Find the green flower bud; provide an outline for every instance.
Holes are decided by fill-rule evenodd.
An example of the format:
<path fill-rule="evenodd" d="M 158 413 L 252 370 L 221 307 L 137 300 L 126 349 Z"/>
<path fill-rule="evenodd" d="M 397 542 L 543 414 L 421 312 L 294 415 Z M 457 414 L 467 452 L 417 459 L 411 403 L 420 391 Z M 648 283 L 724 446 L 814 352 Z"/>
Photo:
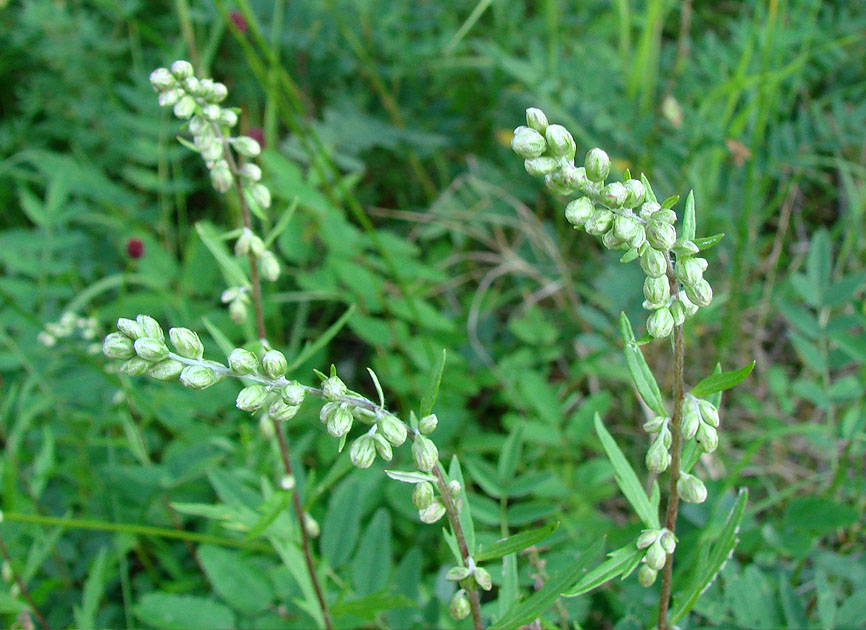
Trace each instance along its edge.
<path fill-rule="evenodd" d="M 171 66 L 171 72 L 177 80 L 181 80 L 193 76 L 194 72 L 193 66 L 188 61 L 182 60 L 176 60 Z"/>
<path fill-rule="evenodd" d="M 656 541 L 648 548 L 645 557 L 646 565 L 652 569 L 658 571 L 664 567 L 667 557 L 661 544 L 660 541 Z"/>
<path fill-rule="evenodd" d="M 258 370 L 259 364 L 256 355 L 249 351 L 241 348 L 235 348 L 230 354 L 228 358 L 229 366 L 233 373 L 237 375 L 242 376 L 254 373 Z"/>
<path fill-rule="evenodd" d="M 147 337 L 160 340 L 164 340 L 164 334 L 162 329 L 158 322 L 148 315 L 141 314 L 136 317 L 136 321 L 143 329 Z"/>
<path fill-rule="evenodd" d="M 430 414 L 421 419 L 418 426 L 421 433 L 425 435 L 430 435 L 436 428 L 438 424 L 438 417 L 434 414 Z"/>
<path fill-rule="evenodd" d="M 248 302 L 240 296 L 239 298 L 232 301 L 229 305 L 229 315 L 231 320 L 238 325 L 243 324 L 247 317 L 247 306 Z"/>
<path fill-rule="evenodd" d="M 216 380 L 213 370 L 203 366 L 186 366 L 180 374 L 180 380 L 183 385 L 190 389 L 204 389 L 214 384 Z"/>
<path fill-rule="evenodd" d="M 640 265 L 645 274 L 651 277 L 661 277 L 665 275 L 667 267 L 667 261 L 664 253 L 652 247 L 647 247 L 642 254 L 640 258 Z"/>
<path fill-rule="evenodd" d="M 277 257 L 270 251 L 265 250 L 261 256 L 260 265 L 262 275 L 267 281 L 274 282 L 279 278 L 280 272 L 280 266 Z"/>
<path fill-rule="evenodd" d="M 647 588 L 653 585 L 657 577 L 657 572 L 645 564 L 640 567 L 638 574 L 638 581 L 640 585 Z"/>
<path fill-rule="evenodd" d="M 678 295 L 677 299 L 681 304 L 684 310 L 686 318 L 693 316 L 700 308 L 689 300 L 687 295 L 686 295 L 681 291 Z"/>
<path fill-rule="evenodd" d="M 231 140 L 231 142 L 237 152 L 242 156 L 252 158 L 258 156 L 261 151 L 261 147 L 255 139 L 247 136 L 239 136 Z"/>
<path fill-rule="evenodd" d="M 172 381 L 178 378 L 182 372 L 185 366 L 180 362 L 169 359 L 167 359 L 151 364 L 148 370 L 148 374 L 154 379 L 162 381 Z"/>
<path fill-rule="evenodd" d="M 567 184 L 563 170 L 556 170 L 546 175 L 544 181 L 545 186 L 554 194 L 563 195 L 568 195 L 573 193 L 574 189 Z"/>
<path fill-rule="evenodd" d="M 653 202 L 646 202 L 641 205 L 639 212 L 639 215 L 643 220 L 648 221 L 652 218 L 654 214 L 660 210 L 661 208 L 660 204 Z"/>
<path fill-rule="evenodd" d="M 298 381 L 294 380 L 286 384 L 284 388 L 281 391 L 281 395 L 283 399 L 288 405 L 295 406 L 300 406 L 304 400 L 306 393 L 305 389 Z"/>
<path fill-rule="evenodd" d="M 673 210 L 667 208 L 665 209 L 661 209 L 652 215 L 653 220 L 668 224 L 673 226 L 676 222 L 677 216 Z"/>
<path fill-rule="evenodd" d="M 123 318 L 119 318 L 117 321 L 117 327 L 120 332 L 127 337 L 133 340 L 147 336 L 147 335 L 143 327 L 137 322 L 131 319 Z"/>
<path fill-rule="evenodd" d="M 706 400 L 698 398 L 697 403 L 703 421 L 717 429 L 720 423 L 719 418 L 718 409 L 713 404 Z"/>
<path fill-rule="evenodd" d="M 168 356 L 169 351 L 163 340 L 148 337 L 137 339 L 133 344 L 135 352 L 140 358 L 153 362 L 160 361 Z"/>
<path fill-rule="evenodd" d="M 224 154 L 222 143 L 215 138 L 208 140 L 203 140 L 201 143 L 200 154 L 205 162 L 212 162 L 223 161 L 222 158 Z"/>
<path fill-rule="evenodd" d="M 652 247 L 658 250 L 666 251 L 670 249 L 676 240 L 676 230 L 672 225 L 653 219 L 648 222 L 646 229 L 646 235 L 648 241 Z"/>
<path fill-rule="evenodd" d="M 330 402 L 335 402 L 340 400 L 348 393 L 348 389 L 345 383 L 337 376 L 335 375 L 328 378 L 322 382 L 321 387 L 324 399 Z"/>
<path fill-rule="evenodd" d="M 614 250 L 625 248 L 629 248 L 626 243 L 616 235 L 614 228 L 610 228 L 602 237 L 602 242 L 605 247 L 609 249 Z"/>
<path fill-rule="evenodd" d="M 434 488 L 431 483 L 425 481 L 415 485 L 412 497 L 413 504 L 417 510 L 423 510 L 427 508 L 433 503 L 435 496 Z M 456 581 L 463 579 L 469 574 L 467 569 L 465 574 L 453 580 Z M 445 578 L 450 580 L 452 578 Z"/>
<path fill-rule="evenodd" d="M 648 333 L 655 338 L 665 338 L 669 336 L 673 330 L 674 322 L 670 311 L 667 307 L 663 307 L 656 310 L 648 317 L 646 325 Z"/>
<path fill-rule="evenodd" d="M 531 176 L 538 177 L 544 176 L 556 170 L 559 166 L 557 161 L 554 157 L 540 157 L 529 159 L 524 162 L 525 169 Z"/>
<path fill-rule="evenodd" d="M 235 126 L 238 122 L 238 118 L 237 114 L 233 111 L 229 109 L 223 109 L 221 112 L 220 123 L 225 126 L 230 128 Z"/>
<path fill-rule="evenodd" d="M 659 530 L 651 529 L 644 529 L 640 534 L 636 543 L 637 549 L 644 549 L 655 543 L 661 535 Z"/>
<path fill-rule="evenodd" d="M 628 179 L 623 185 L 626 191 L 626 198 L 623 205 L 627 208 L 634 208 L 642 204 L 646 193 L 645 187 L 641 181 L 634 179 Z"/>
<path fill-rule="evenodd" d="M 399 446 L 403 444 L 407 437 L 407 429 L 405 424 L 397 418 L 389 414 L 383 414 L 377 421 L 378 432 L 393 446 Z"/>
<path fill-rule="evenodd" d="M 185 93 L 180 89 L 170 89 L 159 94 L 158 99 L 158 104 L 162 107 L 171 107 L 178 103 Z"/>
<path fill-rule="evenodd" d="M 266 403 L 268 396 L 267 390 L 261 385 L 252 385 L 244 388 L 240 391 L 236 399 L 236 407 L 244 411 L 253 412 L 260 408 Z"/>
<path fill-rule="evenodd" d="M 456 620 L 463 620 L 471 613 L 471 607 L 464 591 L 461 589 L 456 592 L 452 598 L 449 605 L 449 614 Z"/>
<path fill-rule="evenodd" d="M 700 420 L 697 408 L 693 400 L 687 397 L 683 402 L 682 434 L 686 440 L 693 438 L 696 434 L 700 424 Z"/>
<path fill-rule="evenodd" d="M 149 79 L 152 86 L 159 91 L 164 91 L 173 88 L 177 85 L 177 81 L 168 69 L 164 68 L 158 68 L 149 74 Z"/>
<path fill-rule="evenodd" d="M 471 572 L 467 567 L 459 566 L 455 566 L 448 570 L 445 577 L 446 581 L 457 582 L 464 580 L 469 577 Z"/>
<path fill-rule="evenodd" d="M 586 169 L 586 173 L 589 180 L 595 182 L 601 182 L 608 176 L 610 168 L 610 159 L 607 153 L 599 148 L 593 148 L 586 155 L 584 165 Z"/>
<path fill-rule="evenodd" d="M 266 209 L 270 207 L 271 203 L 271 195 L 269 189 L 264 185 L 260 183 L 256 183 L 249 186 L 249 193 L 253 200 L 262 208 Z"/>
<path fill-rule="evenodd" d="M 178 354 L 186 358 L 194 359 L 198 359 L 202 357 L 204 349 L 199 337 L 195 332 L 186 328 L 172 328 L 168 331 L 171 342 Z"/>
<path fill-rule="evenodd" d="M 718 445 L 718 432 L 712 425 L 701 422 L 695 435 L 695 439 L 699 447 L 703 452 L 708 453 L 714 452 Z"/>
<path fill-rule="evenodd" d="M 425 472 L 430 472 L 438 462 L 438 449 L 432 441 L 422 435 L 417 435 L 412 446 L 412 454 L 415 462 L 419 469 Z"/>
<path fill-rule="evenodd" d="M 224 160 L 218 160 L 213 166 L 210 171 L 210 177 L 213 188 L 218 192 L 225 193 L 231 188 L 233 182 L 233 178 L 227 162 Z"/>
<path fill-rule="evenodd" d="M 627 196 L 627 192 L 624 186 L 619 182 L 612 182 L 604 187 L 600 193 L 600 201 L 606 206 L 613 209 L 622 207 L 623 204 Z"/>
<path fill-rule="evenodd" d="M 538 132 L 544 134 L 549 124 L 548 119 L 542 110 L 535 108 L 528 108 L 526 111 L 526 118 L 528 126 Z"/>
<path fill-rule="evenodd" d="M 643 246 L 646 240 L 646 235 L 644 226 L 638 223 L 637 227 L 632 237 L 628 241 L 628 243 L 633 249 L 638 250 Z"/>
<path fill-rule="evenodd" d="M 685 285 L 694 285 L 701 280 L 703 271 L 700 264 L 694 258 L 687 256 L 682 256 L 676 259 L 674 267 L 675 277 Z"/>
<path fill-rule="evenodd" d="M 195 113 L 196 107 L 195 99 L 191 96 L 187 95 L 181 98 L 173 107 L 173 112 L 176 117 L 180 119 L 187 119 Z"/>
<path fill-rule="evenodd" d="M 670 297 L 670 286 L 666 277 L 647 277 L 644 283 L 643 292 L 646 300 L 651 303 L 657 305 L 666 304 Z"/>
<path fill-rule="evenodd" d="M 326 429 L 331 436 L 337 438 L 341 438 L 351 430 L 354 418 L 350 409 L 345 404 L 341 404 L 332 413 L 326 424 Z"/>
<path fill-rule="evenodd" d="M 691 256 L 698 253 L 700 250 L 694 242 L 688 239 L 680 238 L 674 244 L 672 251 L 678 256 Z"/>
<path fill-rule="evenodd" d="M 547 126 L 544 136 L 552 154 L 557 157 L 563 158 L 570 160 L 574 158 L 576 147 L 575 141 L 570 133 L 565 127 L 557 124 Z"/>
<path fill-rule="evenodd" d="M 531 159 L 541 156 L 547 149 L 547 144 L 543 135 L 535 130 L 525 126 L 521 126 L 515 129 L 511 144 L 511 148 L 516 154 L 525 159 Z"/>
<path fill-rule="evenodd" d="M 682 304 L 679 300 L 673 300 L 670 307 L 669 306 L 674 323 L 675 326 L 679 326 L 683 324 L 686 318 L 685 311 Z"/>
<path fill-rule="evenodd" d="M 646 455 L 645 462 L 648 470 L 652 472 L 660 473 L 667 469 L 671 460 L 670 454 L 664 444 L 663 439 L 655 439 L 648 450 Z"/>
<path fill-rule="evenodd" d="M 655 433 L 659 431 L 666 422 L 670 421 L 670 417 L 659 416 L 654 417 L 650 420 L 644 423 L 643 428 L 646 432 L 651 433 Z"/>
<path fill-rule="evenodd" d="M 202 114 L 205 119 L 212 122 L 217 122 L 221 117 L 221 109 L 218 105 L 211 103 L 203 106 L 202 109 Z"/>
<path fill-rule="evenodd" d="M 351 463 L 356 467 L 362 469 L 369 468 L 375 460 L 376 452 L 372 437 L 368 435 L 363 435 L 354 441 L 351 446 L 349 454 Z"/>
<path fill-rule="evenodd" d="M 575 227 L 582 227 L 592 215 L 594 210 L 594 206 L 591 200 L 587 197 L 581 197 L 568 203 L 565 209 L 565 219 Z"/>
<path fill-rule="evenodd" d="M 419 512 L 419 516 L 421 521 L 427 524 L 431 524 L 436 522 L 444 516 L 446 512 L 446 508 L 440 499 L 436 498 L 428 507 Z"/>
<path fill-rule="evenodd" d="M 294 417 L 297 413 L 299 406 L 288 404 L 281 399 L 277 399 L 269 405 L 268 414 L 274 419 L 280 421 L 286 421 Z"/>
<path fill-rule="evenodd" d="M 616 215 L 614 222 L 614 230 L 617 237 L 623 241 L 630 243 L 641 226 L 634 216 L 620 215 Z"/>
<path fill-rule="evenodd" d="M 248 162 L 241 167 L 239 171 L 241 177 L 250 181 L 258 181 L 261 179 L 262 173 L 261 169 L 255 164 L 251 162 Z"/>
<path fill-rule="evenodd" d="M 112 359 L 129 359 L 137 353 L 134 349 L 132 340 L 120 332 L 115 332 L 107 335 L 104 340 L 102 347 L 103 354 Z"/>
<path fill-rule="evenodd" d="M 327 424 L 330 420 L 333 415 L 339 407 L 341 403 L 337 402 L 329 402 L 322 406 L 320 410 L 319 417 L 321 424 Z"/>
<path fill-rule="evenodd" d="M 669 555 L 674 553 L 676 545 L 676 539 L 673 533 L 666 529 L 664 529 L 659 540 L 660 543 L 665 553 Z"/>
<path fill-rule="evenodd" d="M 705 501 L 707 496 L 707 491 L 705 486 L 701 480 L 697 477 L 687 473 L 681 472 L 680 476 L 677 482 L 677 490 L 681 498 L 685 501 L 691 503 L 701 503 Z"/>
<path fill-rule="evenodd" d="M 315 538 L 319 536 L 320 532 L 320 527 L 317 521 L 308 513 L 304 513 L 304 527 L 307 533 L 311 538 Z"/>
<path fill-rule="evenodd" d="M 586 222 L 584 227 L 588 233 L 594 236 L 601 236 L 613 226 L 614 215 L 610 210 L 603 208 L 596 208 Z"/>
<path fill-rule="evenodd" d="M 694 305 L 707 307 L 712 301 L 713 295 L 712 288 L 706 280 L 702 279 L 693 285 L 685 285 L 685 292 L 687 297 Z"/>
<path fill-rule="evenodd" d="M 147 361 L 136 356 L 134 356 L 123 363 L 120 368 L 123 373 L 131 377 L 140 375 L 147 371 L 151 364 Z"/>
<path fill-rule="evenodd" d="M 218 103 L 223 101 L 227 97 L 228 93 L 227 87 L 223 83 L 219 82 L 214 82 L 211 88 L 207 99 L 214 103 Z"/>
<path fill-rule="evenodd" d="M 460 498 L 462 493 L 462 488 L 460 482 L 456 480 L 451 480 L 448 484 L 448 490 L 450 495 L 452 499 L 456 500 Z"/>
<path fill-rule="evenodd" d="M 269 350 L 263 355 L 261 363 L 263 372 L 272 379 L 277 379 L 283 376 L 287 370 L 288 364 L 285 356 L 279 350 Z"/>
<path fill-rule="evenodd" d="M 387 462 L 391 461 L 392 457 L 392 447 L 390 442 L 377 432 L 373 435 L 374 445 L 380 457 Z"/>
<path fill-rule="evenodd" d="M 490 591 L 492 588 L 492 580 L 488 571 L 481 567 L 476 567 L 473 573 L 473 577 L 478 585 L 485 591 Z"/>

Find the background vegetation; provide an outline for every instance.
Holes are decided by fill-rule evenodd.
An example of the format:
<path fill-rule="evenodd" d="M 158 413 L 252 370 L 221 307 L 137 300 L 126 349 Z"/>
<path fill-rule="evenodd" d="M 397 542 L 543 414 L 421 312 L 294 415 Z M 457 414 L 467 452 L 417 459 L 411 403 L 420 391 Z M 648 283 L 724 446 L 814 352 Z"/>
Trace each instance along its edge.
<path fill-rule="evenodd" d="M 574 553 L 608 533 L 607 548 L 623 545 L 638 532 L 591 427 L 597 410 L 636 464 L 645 448 L 641 410 L 629 388 L 616 325 L 619 312 L 640 313 L 640 274 L 565 224 L 562 205 L 525 174 L 507 145 L 527 106 L 538 106 L 573 132 L 581 151 L 601 145 L 615 158 L 615 169 L 646 173 L 661 197 L 695 191 L 701 232 L 728 234 L 712 252 L 711 278 L 718 299 L 687 330 L 687 368 L 695 382 L 721 361 L 727 370 L 757 358 L 755 374 L 725 398 L 720 449 L 700 462 L 711 500 L 682 508 L 677 565 L 685 571 L 700 546 L 696 526 L 724 518 L 740 486 L 752 496 L 736 552 L 691 616 L 690 627 L 866 628 L 864 440 L 866 158 L 866 4 L 815 0 L 748 2 L 381 1 L 273 2 L 34 0 L 0 7 L 0 266 L 0 436 L 3 551 L 52 627 L 186 627 L 303 628 L 310 624 L 287 566 L 255 529 L 274 507 L 262 497 L 280 475 L 276 448 L 233 403 L 237 385 L 226 381 L 204 394 L 107 373 L 84 328 L 46 348 L 36 336 L 69 310 L 109 332 L 115 318 L 140 312 L 205 333 L 205 319 L 241 343 L 246 331 L 232 324 L 217 297 L 225 284 L 199 232 L 236 224 L 235 211 L 214 193 L 198 157 L 177 143 L 178 123 L 158 107 L 146 77 L 152 69 L 183 57 L 229 86 L 231 103 L 243 107 L 241 129 L 261 129 L 267 147 L 262 162 L 278 215 L 297 197 L 299 206 L 277 242 L 287 270 L 266 304 L 273 343 L 291 357 L 355 305 L 349 324 L 296 373 L 304 380 L 333 361 L 350 386 L 371 389 L 364 367 L 374 367 L 394 409 L 415 408 L 441 348 L 449 355 L 437 409 L 442 453 L 460 452 L 481 537 L 560 520 L 558 532 L 521 561 L 520 581 L 527 588 L 568 565 Z M 320 428 L 311 405 L 288 425 L 306 504 L 322 527 L 315 549 L 332 570 L 328 588 L 340 626 L 448 627 L 449 588 L 439 568 L 448 556 L 437 527 L 418 524 L 406 487 L 387 480 L 380 467 L 357 472 Z M 629 578 L 551 609 L 546 624 L 567 618 L 587 628 L 639 628 L 656 595 Z M 5 571 L 0 608 L 9 626 L 26 603 Z M 515 463 L 499 458 L 508 435 L 523 446 Z M 648 358 L 660 375 L 669 367 L 661 352 Z"/>

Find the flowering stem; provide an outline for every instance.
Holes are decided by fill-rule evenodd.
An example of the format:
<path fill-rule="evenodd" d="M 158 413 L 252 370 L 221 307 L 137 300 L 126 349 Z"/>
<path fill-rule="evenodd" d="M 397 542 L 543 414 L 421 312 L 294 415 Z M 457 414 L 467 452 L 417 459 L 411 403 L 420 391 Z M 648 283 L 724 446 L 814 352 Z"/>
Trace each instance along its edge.
<path fill-rule="evenodd" d="M 684 342 L 683 325 L 674 326 L 673 337 L 674 367 L 674 411 L 671 423 L 672 440 L 670 474 L 670 489 L 666 513 L 665 526 L 671 533 L 675 533 L 679 499 L 677 484 L 680 474 L 682 443 L 682 435 L 681 431 L 684 394 Z M 656 630 L 668 630 L 667 618 L 672 584 L 673 552 L 667 556 L 663 570 Z M 679 285 L 673 273 L 673 268 L 668 257 L 668 278 L 671 285 L 671 293 L 676 297 L 679 291 Z"/>
<path fill-rule="evenodd" d="M 310 578 L 317 597 L 322 614 L 325 627 L 329 630 L 333 628 L 328 608 L 320 585 L 318 581 L 313 563 L 312 555 L 303 510 L 297 489 L 292 489 L 292 502 L 301 533 L 303 553 Z M 293 473 L 286 442 L 283 433 L 281 423 L 273 418 L 273 423 L 280 449 L 281 456 L 286 474 L 292 478 Z"/>

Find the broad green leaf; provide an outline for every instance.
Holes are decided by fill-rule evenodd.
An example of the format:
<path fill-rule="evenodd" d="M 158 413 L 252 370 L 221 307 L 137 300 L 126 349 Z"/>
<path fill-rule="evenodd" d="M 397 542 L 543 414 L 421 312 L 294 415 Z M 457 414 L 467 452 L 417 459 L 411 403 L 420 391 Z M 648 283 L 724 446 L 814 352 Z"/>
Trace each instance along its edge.
<path fill-rule="evenodd" d="M 614 468 L 616 481 L 621 490 L 639 517 L 648 528 L 656 529 L 660 528 L 658 513 L 653 507 L 634 471 L 613 438 L 604 426 L 600 416 L 596 413 L 594 420 L 596 431 L 607 455 Z"/>
<path fill-rule="evenodd" d="M 573 563 L 549 578 L 541 589 L 526 599 L 517 603 L 501 618 L 491 626 L 491 630 L 516 628 L 531 622 L 547 610 L 562 594 L 564 589 L 578 579 L 584 569 L 585 565 L 597 556 L 603 548 L 604 540 L 600 538 L 581 554 Z"/>
<path fill-rule="evenodd" d="M 683 237 L 690 240 L 694 240 L 696 229 L 695 204 L 694 197 L 694 192 L 692 189 L 688 195 L 686 200 L 683 221 Z"/>
<path fill-rule="evenodd" d="M 816 605 L 818 614 L 819 622 L 821 628 L 837 628 L 835 621 L 837 611 L 836 598 L 833 587 L 830 585 L 826 571 L 819 567 L 815 572 L 814 583 L 815 581 Z"/>
<path fill-rule="evenodd" d="M 823 294 L 823 289 L 829 285 L 832 268 L 832 256 L 829 235 L 826 229 L 822 228 L 814 234 L 809 245 L 806 263 L 806 267 L 807 275 L 812 286 L 820 288 Z"/>
<path fill-rule="evenodd" d="M 430 377 L 427 388 L 422 398 L 420 409 L 420 419 L 431 413 L 437 397 L 446 359 L 446 351 L 444 347 Z"/>
<path fill-rule="evenodd" d="M 689 392 L 696 397 L 703 397 L 732 388 L 744 380 L 751 372 L 755 365 L 755 361 L 744 367 L 737 370 L 712 375 L 702 380 Z"/>
<path fill-rule="evenodd" d="M 716 539 L 710 551 L 706 564 L 699 569 L 691 585 L 682 593 L 675 595 L 670 621 L 671 625 L 676 624 L 693 608 L 700 595 L 712 582 L 723 567 L 737 543 L 737 534 L 744 515 L 749 493 L 746 489 L 741 489 L 736 501 L 722 530 Z"/>
<path fill-rule="evenodd" d="M 331 497 L 323 523 L 320 540 L 320 552 L 326 557 L 333 567 L 338 567 L 349 559 L 353 551 L 359 535 L 361 501 L 359 500 L 360 486 L 356 477 L 349 477 L 340 484 Z"/>
<path fill-rule="evenodd" d="M 792 499 L 785 509 L 782 523 L 786 528 L 803 530 L 824 533 L 829 533 L 836 529 L 846 527 L 858 521 L 859 516 L 857 510 L 853 507 L 824 497 L 812 496 L 801 496 Z"/>
<path fill-rule="evenodd" d="M 198 548 L 198 558 L 215 593 L 235 610 L 245 614 L 255 614 L 269 607 L 274 597 L 274 593 L 267 575 L 250 563 L 240 552 L 227 550 L 213 545 L 203 545 Z"/>
<path fill-rule="evenodd" d="M 212 600 L 199 597 L 158 592 L 149 592 L 142 596 L 134 608 L 135 615 L 146 625 L 165 630 L 188 630 L 192 628 L 207 628 L 211 630 L 227 630 L 235 628 L 235 616 L 228 607 Z"/>
<path fill-rule="evenodd" d="M 563 597 L 576 597 L 592 590 L 615 578 L 634 565 L 635 558 L 639 559 L 644 555 L 644 551 L 637 548 L 633 542 L 608 554 L 608 559 L 600 565 L 587 573 L 570 589 L 563 593 Z"/>
<path fill-rule="evenodd" d="M 353 575 L 353 582 L 358 593 L 364 595 L 370 594 L 383 588 L 387 584 L 392 568 L 391 522 L 389 512 L 384 508 L 380 508 L 375 513 L 361 538 L 358 550 L 352 563 Z"/>
<path fill-rule="evenodd" d="M 353 313 L 355 309 L 355 305 L 351 304 L 339 319 L 330 326 L 311 343 L 307 342 L 297 356 L 286 369 L 289 374 L 300 366 L 322 348 L 326 346 L 346 324 Z"/>
<path fill-rule="evenodd" d="M 620 316 L 620 329 L 624 342 L 624 350 L 628 368 L 634 383 L 645 403 L 656 413 L 663 416 L 667 415 L 658 385 L 639 347 L 635 342 L 633 330 L 627 317 L 623 311 Z"/>
<path fill-rule="evenodd" d="M 718 233 L 713 235 L 705 237 L 698 237 L 692 240 L 700 251 L 704 251 L 719 243 L 725 235 L 724 233 Z"/>
<path fill-rule="evenodd" d="M 543 527 L 515 534 L 481 549 L 473 557 L 478 562 L 488 561 L 494 559 L 502 557 L 508 554 L 517 552 L 527 548 L 543 540 L 549 536 L 557 529 L 559 522 L 554 522 Z"/>
<path fill-rule="evenodd" d="M 407 483 L 418 483 L 426 481 L 435 483 L 436 479 L 432 474 L 416 471 L 409 471 L 387 470 L 385 472 L 388 477 L 395 480 Z"/>

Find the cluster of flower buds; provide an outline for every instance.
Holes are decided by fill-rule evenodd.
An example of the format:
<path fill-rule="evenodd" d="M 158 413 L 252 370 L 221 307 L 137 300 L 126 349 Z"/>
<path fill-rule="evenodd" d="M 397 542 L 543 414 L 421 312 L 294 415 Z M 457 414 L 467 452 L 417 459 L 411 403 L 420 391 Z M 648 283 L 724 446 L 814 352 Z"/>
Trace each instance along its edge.
<path fill-rule="evenodd" d="M 715 451 L 718 445 L 718 429 L 720 421 L 717 407 L 707 400 L 698 398 L 690 394 L 686 394 L 683 403 L 683 412 L 682 431 L 685 439 L 694 438 L 698 446 L 703 452 L 708 453 Z"/>
<path fill-rule="evenodd" d="M 446 574 L 446 581 L 458 582 L 461 588 L 455 593 L 450 602 L 449 611 L 453 618 L 460 620 L 468 616 L 470 609 L 470 605 L 466 596 L 466 592 L 474 592 L 480 589 L 487 591 L 492 590 L 492 580 L 488 570 L 476 565 L 471 557 L 467 560 L 467 566 L 458 566 L 450 568 Z"/>
<path fill-rule="evenodd" d="M 638 549 L 646 550 L 643 559 L 643 563 L 638 573 L 638 582 L 645 587 L 649 587 L 655 582 L 657 574 L 664 566 L 667 560 L 667 556 L 674 553 L 677 540 L 672 532 L 666 528 L 659 529 L 647 529 L 642 531 L 636 542 Z"/>
<path fill-rule="evenodd" d="M 512 149 L 525 160 L 525 168 L 530 175 L 543 178 L 548 189 L 559 195 L 582 195 L 566 205 L 565 216 L 568 222 L 594 236 L 599 237 L 606 248 L 626 251 L 622 261 L 638 259 L 646 277 L 644 285 L 644 308 L 652 312 L 647 319 L 647 331 L 655 338 L 668 337 L 674 328 L 712 300 L 712 288 L 702 277 L 707 265 L 706 259 L 695 257 L 700 248 L 691 240 L 678 237 L 675 225 L 677 214 L 667 205 L 654 202 L 643 181 L 629 178 L 622 182 L 604 183 L 610 172 L 610 158 L 602 149 L 594 148 L 586 154 L 583 166 L 575 167 L 576 144 L 571 134 L 561 125 L 549 124 L 546 115 L 539 109 L 531 108 L 526 111 L 527 125 L 516 128 L 512 141 Z M 672 294 L 671 285 L 675 282 L 678 289 Z M 669 265 L 673 271 L 673 278 L 668 277 Z"/>
<path fill-rule="evenodd" d="M 261 183 L 262 171 L 252 160 L 260 154 L 261 146 L 254 138 L 247 136 L 231 136 L 231 130 L 238 122 L 237 110 L 219 105 L 227 96 L 226 86 L 209 78 L 197 78 L 189 61 L 177 60 L 168 68 L 159 68 L 150 74 L 150 83 L 159 93 L 159 105 L 173 108 L 174 115 L 187 122 L 193 141 L 182 143 L 200 154 L 209 170 L 212 185 L 219 193 L 226 193 L 237 182 L 247 202 L 266 210 L 271 204 L 271 195 L 268 187 Z M 251 253 L 258 259 L 262 275 L 268 281 L 276 281 L 280 274 L 280 267 L 276 256 L 265 248 L 263 241 L 248 228 L 243 228 L 235 244 L 236 255 L 244 257 Z M 230 313 L 234 322 L 241 323 L 246 319 L 249 298 L 243 299 L 238 296 L 227 299 L 223 301 L 230 303 Z"/>
<path fill-rule="evenodd" d="M 82 317 L 68 311 L 63 313 L 58 321 L 45 324 L 44 329 L 37 336 L 38 343 L 49 348 L 55 346 L 58 340 L 76 336 L 91 343 L 99 334 L 99 325 L 96 319 L 91 317 Z M 86 351 L 90 354 L 98 353 L 100 346 L 97 342 L 88 344 Z"/>
<path fill-rule="evenodd" d="M 664 472 L 670 464 L 671 460 L 671 455 L 669 451 L 672 441 L 672 434 L 670 428 L 671 417 L 656 416 L 643 425 L 644 430 L 651 434 L 653 438 L 645 458 L 645 462 L 647 467 L 651 472 L 658 473 Z"/>

